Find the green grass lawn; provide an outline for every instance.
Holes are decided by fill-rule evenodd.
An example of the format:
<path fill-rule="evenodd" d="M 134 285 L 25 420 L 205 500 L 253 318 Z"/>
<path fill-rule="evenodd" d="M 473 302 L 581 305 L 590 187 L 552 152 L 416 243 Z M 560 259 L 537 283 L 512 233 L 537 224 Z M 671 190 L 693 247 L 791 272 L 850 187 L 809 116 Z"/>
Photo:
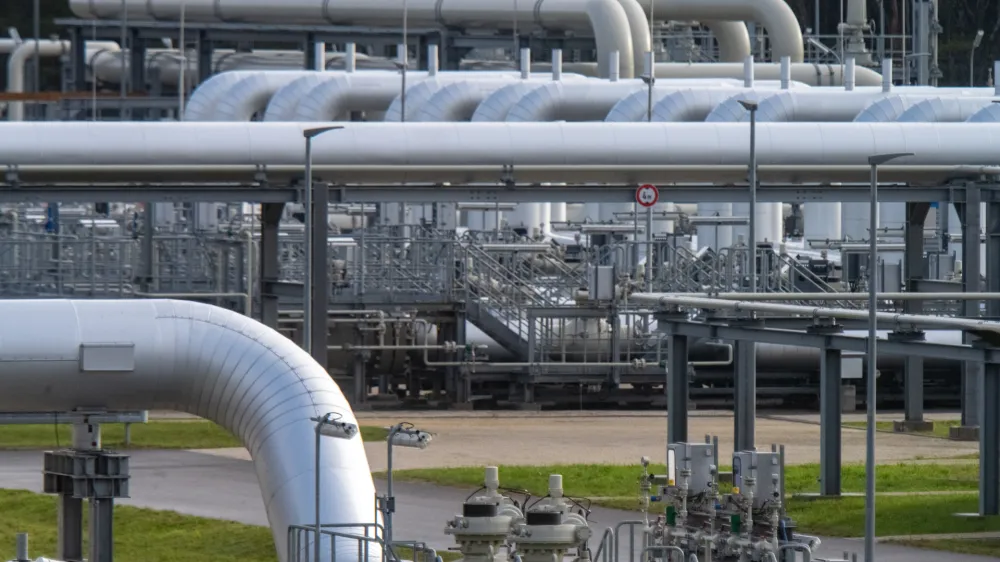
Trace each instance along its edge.
<path fill-rule="evenodd" d="M 127 506 L 115 506 L 115 562 L 278 562 L 270 529 L 263 527 Z M 0 490 L 0 560 L 14 559 L 16 532 L 29 533 L 29 554 L 33 560 L 39 556 L 56 557 L 56 502 L 54 497 L 24 491 Z M 438 552 L 445 562 L 451 562 L 461 557 L 457 552 Z M 397 550 L 398 556 L 412 560 L 412 550 L 403 548 Z"/>
<path fill-rule="evenodd" d="M 221 427 L 209 421 L 195 420 L 184 420 L 168 421 L 161 420 L 140 424 L 131 424 L 131 443 L 126 446 L 124 424 L 102 424 L 102 442 L 105 447 L 115 449 L 202 449 L 237 447 L 242 445 L 237 439 Z M 65 424 L 55 425 L 0 425 L 0 449 L 31 449 L 54 448 L 70 443 L 71 427 Z M 361 426 L 360 431 L 364 441 L 384 441 L 388 433 L 387 429 L 379 427 Z"/>
<path fill-rule="evenodd" d="M 925 549 L 946 551 L 964 554 L 990 556 L 1000 556 L 1000 539 L 972 539 L 965 538 L 961 539 L 908 540 L 892 541 L 892 543 Z"/>
<path fill-rule="evenodd" d="M 535 494 L 544 494 L 547 489 L 548 475 L 557 473 L 563 475 L 565 493 L 569 495 L 605 498 L 637 498 L 638 484 L 642 471 L 639 465 L 564 465 L 560 466 L 500 466 L 500 481 L 502 486 L 527 490 Z M 879 492 L 950 491 L 976 491 L 978 487 L 978 466 L 974 463 L 952 464 L 899 464 L 879 466 L 876 472 L 876 485 Z M 462 468 L 404 470 L 394 471 L 394 478 L 449 486 L 472 487 L 482 485 L 484 469 L 476 467 Z M 818 492 L 819 465 L 814 464 L 787 466 L 785 479 L 786 493 Z M 863 465 L 852 464 L 842 466 L 842 482 L 844 492 L 864 492 L 865 472 Z M 665 474 L 665 465 L 650 465 L 650 473 Z"/>
<path fill-rule="evenodd" d="M 986 519 L 949 517 L 945 514 L 977 511 L 978 467 L 973 463 L 954 464 L 882 465 L 876 472 L 877 489 L 882 492 L 913 492 L 948 491 L 956 494 L 933 496 L 880 496 L 877 503 L 878 534 L 883 536 L 907 534 L 965 532 L 1000 530 L 1000 517 Z M 500 466 L 501 486 L 526 490 L 534 494 L 545 495 L 549 474 L 563 474 L 565 495 L 594 498 L 594 504 L 635 511 L 638 507 L 638 482 L 641 471 L 640 466 L 569 465 L 534 467 Z M 786 468 L 786 492 L 789 496 L 788 512 L 803 532 L 820 535 L 854 537 L 863 535 L 863 498 L 846 498 L 835 500 L 806 500 L 790 498 L 793 493 L 818 491 L 818 465 L 795 465 Z M 406 470 L 395 472 L 396 479 L 420 481 L 443 485 L 473 488 L 482 484 L 483 472 L 481 468 L 454 468 L 450 469 Z M 844 492 L 860 492 L 864 490 L 865 469 L 860 465 L 845 465 L 842 472 Z M 663 473 L 666 467 L 653 465 L 649 469 L 654 473 Z"/>
<path fill-rule="evenodd" d="M 948 438 L 950 434 L 950 428 L 960 426 L 960 420 L 935 420 L 933 423 L 933 429 L 929 432 L 906 432 L 909 434 Z M 894 432 L 893 422 L 876 422 L 876 431 Z M 860 422 L 843 422 L 844 427 L 858 428 L 863 429 L 867 427 L 867 422 L 862 421 Z"/>

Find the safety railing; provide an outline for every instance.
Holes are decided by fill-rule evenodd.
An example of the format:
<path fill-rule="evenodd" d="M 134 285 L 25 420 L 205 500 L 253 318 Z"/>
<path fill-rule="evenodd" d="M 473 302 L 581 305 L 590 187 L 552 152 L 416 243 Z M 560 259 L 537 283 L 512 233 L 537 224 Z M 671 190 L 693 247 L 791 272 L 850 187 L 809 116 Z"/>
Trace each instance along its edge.
<path fill-rule="evenodd" d="M 370 562 L 377 557 L 380 562 L 401 562 L 405 559 L 414 562 L 441 562 L 441 558 L 435 550 L 422 541 L 393 541 L 391 545 L 387 545 L 384 538 L 385 529 L 382 525 L 370 523 L 347 523 L 343 524 L 321 524 L 320 529 L 320 542 L 319 561 L 316 560 L 315 527 L 306 525 L 290 525 L 287 534 L 287 562 L 338 562 L 338 550 L 355 550 L 357 557 L 343 562 Z M 344 543 L 351 545 L 344 549 Z"/>

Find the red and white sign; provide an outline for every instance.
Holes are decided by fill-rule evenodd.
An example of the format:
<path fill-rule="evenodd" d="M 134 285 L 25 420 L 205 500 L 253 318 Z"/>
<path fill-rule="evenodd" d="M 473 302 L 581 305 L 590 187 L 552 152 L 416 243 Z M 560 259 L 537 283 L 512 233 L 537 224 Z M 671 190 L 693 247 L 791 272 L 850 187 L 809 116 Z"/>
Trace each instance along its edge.
<path fill-rule="evenodd" d="M 656 186 L 649 184 L 644 184 L 637 189 L 636 194 L 636 202 L 643 207 L 648 208 L 653 206 L 658 202 L 659 196 L 659 192 Z"/>

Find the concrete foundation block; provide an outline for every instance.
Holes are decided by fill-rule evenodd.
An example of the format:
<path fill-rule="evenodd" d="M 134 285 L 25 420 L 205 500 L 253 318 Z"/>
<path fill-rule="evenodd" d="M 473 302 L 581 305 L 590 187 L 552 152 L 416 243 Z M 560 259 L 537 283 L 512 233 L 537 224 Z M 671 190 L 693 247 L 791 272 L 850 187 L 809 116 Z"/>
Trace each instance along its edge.
<path fill-rule="evenodd" d="M 845 385 L 840 388 L 842 393 L 841 398 L 842 413 L 852 413 L 857 411 L 857 398 L 856 387 L 852 385 Z"/>
<path fill-rule="evenodd" d="M 954 426 L 949 429 L 949 439 L 957 441 L 979 441 L 979 426 Z"/>
<path fill-rule="evenodd" d="M 924 420 L 915 420 L 907 421 L 893 421 L 893 431 L 899 433 L 932 433 L 934 428 L 933 422 Z"/>

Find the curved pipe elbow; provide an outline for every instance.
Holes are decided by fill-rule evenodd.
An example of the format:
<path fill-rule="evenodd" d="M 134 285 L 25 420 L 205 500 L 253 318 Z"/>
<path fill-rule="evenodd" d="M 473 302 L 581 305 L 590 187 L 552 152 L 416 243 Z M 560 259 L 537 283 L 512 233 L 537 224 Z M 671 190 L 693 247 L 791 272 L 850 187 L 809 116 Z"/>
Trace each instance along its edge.
<path fill-rule="evenodd" d="M 739 21 L 729 21 L 707 20 L 702 22 L 714 35 L 718 44 L 720 62 L 729 62 L 742 63 L 751 53 L 750 39 L 746 25 Z"/>
<path fill-rule="evenodd" d="M 645 11 L 638 0 L 618 0 L 624 10 L 628 23 L 631 38 L 633 67 L 633 76 L 637 73 L 645 73 L 644 67 L 645 52 L 652 50 L 652 39 L 650 33 L 650 23 Z"/>
<path fill-rule="evenodd" d="M 610 60 L 612 53 L 618 51 L 619 63 L 619 78 L 631 78 L 635 76 L 634 69 L 633 40 L 630 30 L 629 19 L 625 9 L 617 0 L 588 0 L 585 8 L 593 29 L 598 54 L 599 76 L 605 78 L 609 76 L 611 67 Z"/>
<path fill-rule="evenodd" d="M 109 411 L 167 409 L 180 410 L 211 420 L 238 437 L 251 455 L 280 562 L 286 561 L 288 526 L 309 524 L 315 520 L 315 464 L 311 461 L 316 444 L 315 425 L 309 420 L 335 411 L 344 422 L 357 423 L 348 402 L 329 374 L 298 346 L 274 330 L 237 313 L 209 305 L 174 300 L 25 300 L 0 302 L 0 315 L 26 319 L 17 323 L 0 323 L 0 378 L 6 391 L 0 394 L 0 411 L 69 411 L 82 406 Z M 330 438 L 321 440 L 322 522 L 334 524 L 375 523 L 376 516 L 372 499 L 375 492 L 362 441 L 358 436 L 348 440 Z M 356 545 L 338 540 L 336 558 L 357 557 Z M 380 553 L 373 547 L 372 559 L 377 561 Z"/>

